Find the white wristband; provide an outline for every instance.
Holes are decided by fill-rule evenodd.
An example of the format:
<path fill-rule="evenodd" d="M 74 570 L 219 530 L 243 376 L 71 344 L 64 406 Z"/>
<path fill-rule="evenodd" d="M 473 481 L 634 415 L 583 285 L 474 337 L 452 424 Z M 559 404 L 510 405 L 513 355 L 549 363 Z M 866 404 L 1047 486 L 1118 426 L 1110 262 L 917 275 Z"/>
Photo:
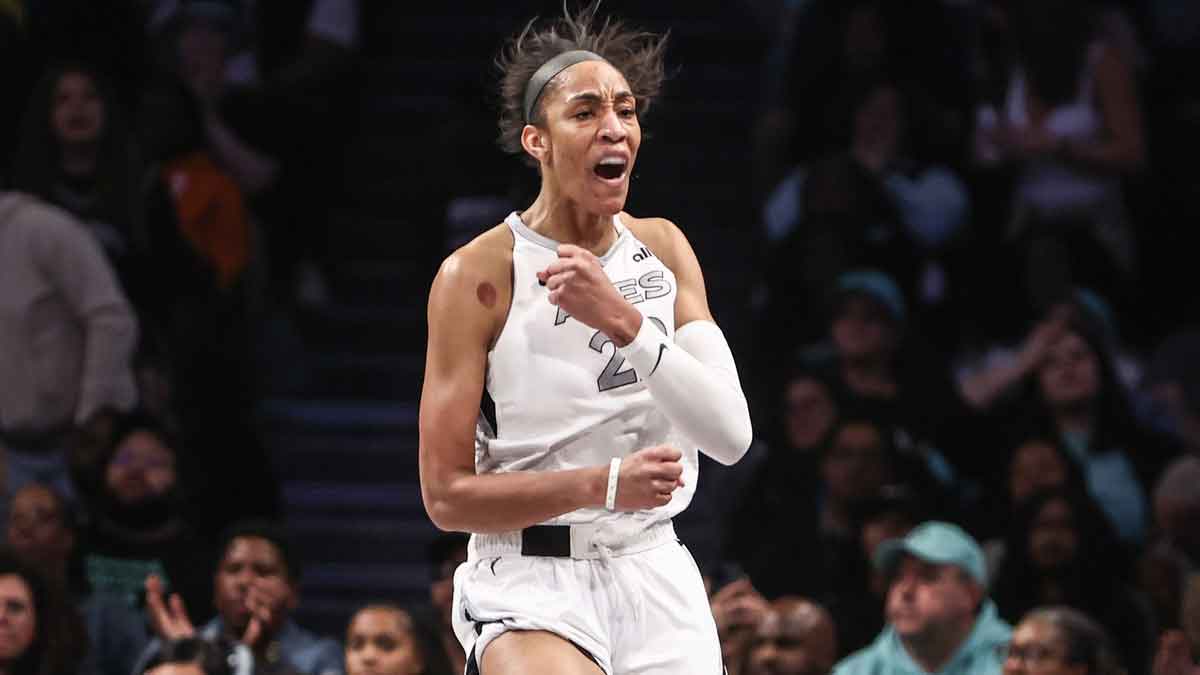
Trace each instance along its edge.
<path fill-rule="evenodd" d="M 616 511 L 616 498 L 621 458 L 612 458 L 610 463 L 605 504 L 606 509 L 612 511 Z"/>

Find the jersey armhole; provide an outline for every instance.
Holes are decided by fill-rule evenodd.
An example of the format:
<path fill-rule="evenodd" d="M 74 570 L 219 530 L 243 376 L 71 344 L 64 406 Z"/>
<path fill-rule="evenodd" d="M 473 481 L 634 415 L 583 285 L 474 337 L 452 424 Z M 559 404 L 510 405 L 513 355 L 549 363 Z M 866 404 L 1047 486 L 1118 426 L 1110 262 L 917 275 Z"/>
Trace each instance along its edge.
<path fill-rule="evenodd" d="M 511 240 L 510 251 L 510 257 L 508 266 L 509 280 L 510 284 L 508 306 L 505 312 L 503 324 L 489 345 L 487 354 L 489 358 L 503 339 L 510 320 L 517 287 L 516 270 L 516 233 L 509 227 L 505 227 L 507 233 Z"/>

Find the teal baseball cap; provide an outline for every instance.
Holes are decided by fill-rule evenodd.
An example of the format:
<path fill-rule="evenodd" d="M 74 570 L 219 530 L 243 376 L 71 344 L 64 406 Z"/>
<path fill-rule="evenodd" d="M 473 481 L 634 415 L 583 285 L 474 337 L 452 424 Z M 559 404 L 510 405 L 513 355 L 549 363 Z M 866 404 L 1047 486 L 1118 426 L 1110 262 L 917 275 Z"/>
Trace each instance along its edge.
<path fill-rule="evenodd" d="M 890 276 L 878 270 L 870 269 L 856 269 L 844 273 L 837 278 L 836 289 L 840 296 L 855 293 L 866 295 L 882 305 L 890 315 L 893 321 L 901 324 L 906 320 L 907 309 L 903 294 Z"/>
<path fill-rule="evenodd" d="M 888 540 L 879 545 L 874 561 L 876 568 L 888 574 L 893 572 L 901 557 L 906 554 L 933 564 L 957 566 L 981 586 L 987 586 L 987 574 L 983 552 L 975 539 L 954 524 L 938 521 L 929 521 L 914 528 L 905 538 Z"/>

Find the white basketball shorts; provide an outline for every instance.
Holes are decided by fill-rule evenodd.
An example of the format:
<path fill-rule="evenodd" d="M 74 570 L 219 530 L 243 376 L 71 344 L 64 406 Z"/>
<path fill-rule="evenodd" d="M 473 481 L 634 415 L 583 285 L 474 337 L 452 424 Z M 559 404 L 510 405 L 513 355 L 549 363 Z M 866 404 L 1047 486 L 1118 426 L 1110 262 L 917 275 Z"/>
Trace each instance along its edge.
<path fill-rule="evenodd" d="M 721 675 L 724 671 L 716 628 L 700 574 L 691 554 L 675 537 L 670 521 L 654 525 L 635 545 L 609 551 L 598 557 L 521 555 L 520 533 L 475 538 L 469 560 L 455 571 L 453 628 L 467 655 L 467 675 L 476 675 L 487 644 L 509 630 L 542 630 L 561 636 L 589 656 L 608 675 Z M 572 531 L 571 551 L 577 553 L 588 548 L 585 536 Z"/>

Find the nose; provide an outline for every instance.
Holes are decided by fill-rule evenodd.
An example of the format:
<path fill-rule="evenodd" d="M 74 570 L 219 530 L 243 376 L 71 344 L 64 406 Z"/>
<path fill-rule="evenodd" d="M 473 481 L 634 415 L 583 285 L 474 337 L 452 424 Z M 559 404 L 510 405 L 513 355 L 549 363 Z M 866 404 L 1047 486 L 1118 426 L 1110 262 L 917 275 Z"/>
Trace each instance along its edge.
<path fill-rule="evenodd" d="M 626 136 L 626 132 L 618 114 L 615 108 L 610 107 L 606 109 L 601 121 L 599 134 L 601 139 L 610 143 L 618 143 L 624 140 Z"/>

